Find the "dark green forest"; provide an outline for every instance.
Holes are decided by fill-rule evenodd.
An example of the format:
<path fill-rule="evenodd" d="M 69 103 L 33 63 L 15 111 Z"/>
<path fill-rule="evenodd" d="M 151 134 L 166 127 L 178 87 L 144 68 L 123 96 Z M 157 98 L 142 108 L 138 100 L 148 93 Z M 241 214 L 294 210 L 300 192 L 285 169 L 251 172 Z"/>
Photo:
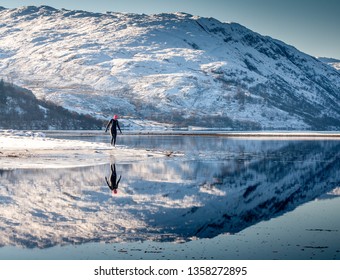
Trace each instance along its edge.
<path fill-rule="evenodd" d="M 62 107 L 47 101 L 37 99 L 31 91 L 19 87 L 0 80 L 0 128 L 5 129 L 27 129 L 31 130 L 64 129 L 76 130 L 95 129 L 99 129 L 103 127 L 103 122 L 88 115 L 78 114 L 79 113 L 69 111 Z"/>

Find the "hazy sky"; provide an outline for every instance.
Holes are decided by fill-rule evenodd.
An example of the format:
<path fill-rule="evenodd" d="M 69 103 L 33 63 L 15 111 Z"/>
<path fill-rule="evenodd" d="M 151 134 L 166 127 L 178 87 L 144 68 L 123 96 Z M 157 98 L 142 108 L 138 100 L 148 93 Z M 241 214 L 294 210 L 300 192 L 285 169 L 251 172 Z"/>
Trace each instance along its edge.
<path fill-rule="evenodd" d="M 281 40 L 296 47 L 300 50 L 314 56 L 323 56 L 336 58 L 340 59 L 340 0 L 220 0 L 93 0 L 41 0 L 29 0 L 25 1 L 15 0 L 10 0 L 4 1 L 0 0 L 0 5 L 9 8 L 31 5 L 48 5 L 56 8 L 79 9 L 90 11 L 103 12 L 109 11 L 139 13 L 151 14 L 165 12 L 184 12 L 200 16 L 213 17 L 221 21 L 228 22 L 237 22 L 256 32 Z"/>

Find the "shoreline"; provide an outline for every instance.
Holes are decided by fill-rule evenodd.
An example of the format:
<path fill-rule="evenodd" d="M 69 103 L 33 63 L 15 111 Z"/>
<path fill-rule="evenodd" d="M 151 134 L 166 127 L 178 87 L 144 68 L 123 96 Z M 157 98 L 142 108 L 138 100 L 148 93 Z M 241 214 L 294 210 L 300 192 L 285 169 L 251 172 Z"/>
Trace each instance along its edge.
<path fill-rule="evenodd" d="M 142 160 L 159 157 L 165 157 L 167 154 L 163 151 L 140 149 L 136 149 L 118 145 L 113 147 L 106 143 L 99 143 L 76 140 L 59 139 L 37 133 L 26 133 L 22 131 L 2 131 L 0 134 L 0 166 L 2 170 L 16 169 L 45 168 L 63 168 L 80 167 L 98 165 L 113 162 L 128 162 Z"/>
<path fill-rule="evenodd" d="M 135 149 L 118 145 L 115 149 L 106 143 L 97 143 L 80 140 L 83 137 L 110 137 L 101 130 L 64 130 L 34 131 L 0 130 L 0 165 L 2 169 L 31 168 L 53 168 L 89 166 L 113 162 L 128 162 L 148 159 L 157 157 L 176 156 L 168 151 L 160 151 L 144 149 Z M 201 131 L 154 131 L 123 131 L 123 135 L 128 136 L 174 136 L 183 137 L 187 136 L 192 137 L 223 137 L 231 139 L 269 141 L 273 140 L 280 141 L 300 140 L 309 141 L 324 141 L 322 140 L 336 141 L 340 140 L 340 132 L 282 132 L 277 131 L 273 132 L 266 132 L 262 131 L 254 132 Z M 78 141 L 71 137 L 78 137 Z"/>
<path fill-rule="evenodd" d="M 316 139 L 314 138 L 323 139 L 340 139 L 340 131 L 235 131 L 213 130 L 152 130 L 148 131 L 132 130 L 123 130 L 123 135 L 136 136 L 214 136 L 218 137 L 241 138 L 286 138 L 290 139 L 293 138 Z M 109 134 L 101 130 L 38 130 L 49 136 L 52 136 L 56 134 L 60 136 L 108 136 Z"/>

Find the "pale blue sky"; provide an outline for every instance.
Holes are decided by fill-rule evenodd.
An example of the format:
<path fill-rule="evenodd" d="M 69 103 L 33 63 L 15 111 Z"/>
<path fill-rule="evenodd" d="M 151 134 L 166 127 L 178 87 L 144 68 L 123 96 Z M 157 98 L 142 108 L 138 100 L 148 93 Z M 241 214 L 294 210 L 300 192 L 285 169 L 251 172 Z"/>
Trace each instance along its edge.
<path fill-rule="evenodd" d="M 227 0 L 94 0 L 80 0 L 76 1 L 66 0 L 29 0 L 25 1 L 17 0 L 0 0 L 0 5 L 9 8 L 31 5 L 48 5 L 56 8 L 79 9 L 90 11 L 103 12 L 107 11 L 139 13 L 151 14 L 165 12 L 186 12 L 195 15 L 213 17 L 221 21 L 231 21 L 239 23 L 261 34 L 270 36 L 283 41 L 296 47 L 300 50 L 314 56 L 323 56 L 336 58 L 340 59 L 340 0 Z"/>

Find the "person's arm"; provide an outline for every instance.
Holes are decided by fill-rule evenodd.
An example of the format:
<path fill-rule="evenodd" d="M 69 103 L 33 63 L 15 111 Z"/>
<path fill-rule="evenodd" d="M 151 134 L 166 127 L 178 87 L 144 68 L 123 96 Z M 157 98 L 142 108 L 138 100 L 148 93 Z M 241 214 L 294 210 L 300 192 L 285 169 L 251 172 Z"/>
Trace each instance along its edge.
<path fill-rule="evenodd" d="M 119 183 L 121 179 L 121 174 L 116 184 L 117 189 L 119 184 Z"/>
<path fill-rule="evenodd" d="M 117 122 L 117 126 L 121 134 L 122 134 L 122 132 L 118 122 L 118 119 Z"/>
<path fill-rule="evenodd" d="M 109 187 L 111 188 L 111 186 L 110 186 L 108 181 L 106 176 L 105 178 L 106 182 Z"/>
<path fill-rule="evenodd" d="M 108 129 L 112 122 L 112 118 L 108 123 L 106 127 L 105 133 L 106 132 L 107 132 Z"/>

